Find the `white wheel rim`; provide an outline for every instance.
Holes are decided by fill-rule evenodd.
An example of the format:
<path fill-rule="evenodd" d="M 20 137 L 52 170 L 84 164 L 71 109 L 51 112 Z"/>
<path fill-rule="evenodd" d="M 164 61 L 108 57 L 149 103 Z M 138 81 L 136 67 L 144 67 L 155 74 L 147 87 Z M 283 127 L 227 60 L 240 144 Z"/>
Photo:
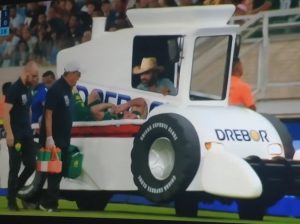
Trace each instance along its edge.
<path fill-rule="evenodd" d="M 168 138 L 164 137 L 163 137 L 156 139 L 152 144 L 150 148 L 148 160 L 148 164 L 151 172 L 154 177 L 159 180 L 163 180 L 167 178 L 171 173 L 174 167 L 175 161 L 175 156 L 174 149 L 171 142 Z"/>

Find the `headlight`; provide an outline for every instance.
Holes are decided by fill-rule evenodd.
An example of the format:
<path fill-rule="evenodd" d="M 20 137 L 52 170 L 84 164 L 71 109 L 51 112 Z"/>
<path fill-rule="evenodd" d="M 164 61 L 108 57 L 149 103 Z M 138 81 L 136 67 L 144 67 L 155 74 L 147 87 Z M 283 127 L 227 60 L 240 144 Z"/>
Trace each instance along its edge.
<path fill-rule="evenodd" d="M 277 156 L 282 154 L 283 150 L 281 144 L 272 144 L 268 146 L 268 153 L 273 156 Z"/>

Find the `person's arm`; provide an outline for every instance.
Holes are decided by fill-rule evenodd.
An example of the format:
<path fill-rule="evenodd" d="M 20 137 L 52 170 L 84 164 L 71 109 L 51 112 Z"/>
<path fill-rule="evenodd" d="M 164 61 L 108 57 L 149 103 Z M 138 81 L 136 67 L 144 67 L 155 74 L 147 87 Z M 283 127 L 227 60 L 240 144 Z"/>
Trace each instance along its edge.
<path fill-rule="evenodd" d="M 141 114 L 141 118 L 145 118 L 147 115 L 147 105 L 144 99 L 140 97 L 139 98 L 135 98 L 127 102 L 113 107 L 113 113 L 117 114 L 125 111 L 131 108 L 131 111 L 135 111 L 140 113 Z"/>
<path fill-rule="evenodd" d="M 45 119 L 46 131 L 46 135 L 47 137 L 52 136 L 52 114 L 53 114 L 52 110 L 46 109 L 45 114 Z"/>
<path fill-rule="evenodd" d="M 253 9 L 251 13 L 254 14 L 259 13 L 257 12 L 269 10 L 272 6 L 272 2 L 268 0 L 269 1 L 264 2 L 260 7 Z"/>
<path fill-rule="evenodd" d="M 44 145 L 48 148 L 55 147 L 55 143 L 53 138 L 52 127 L 52 117 L 53 111 L 48 109 L 46 109 L 45 114 L 45 120 L 46 136 L 46 145 Z"/>
<path fill-rule="evenodd" d="M 45 126 L 46 138 L 46 142 L 45 146 L 46 148 L 50 148 L 55 147 L 55 143 L 53 137 L 53 132 L 52 128 L 53 120 L 53 112 L 56 107 L 57 109 L 57 104 L 59 100 L 59 97 L 57 92 L 56 89 L 53 89 L 48 91 L 45 103 Z"/>
<path fill-rule="evenodd" d="M 95 105 L 91 107 L 90 108 L 92 112 L 95 111 L 103 111 L 107 109 L 111 108 L 115 105 L 111 103 L 101 103 L 96 105 Z"/>
<path fill-rule="evenodd" d="M 11 147 L 14 143 L 14 137 L 11 126 L 10 117 L 10 112 L 13 107 L 13 104 L 7 103 L 5 103 L 4 108 L 4 128 L 6 133 L 6 137 L 7 145 Z"/>
<path fill-rule="evenodd" d="M 245 106 L 253 110 L 256 110 L 255 101 L 251 88 L 249 85 L 245 84 L 243 88 L 242 95 Z"/>
<path fill-rule="evenodd" d="M 168 79 L 166 78 L 161 81 L 163 83 L 160 85 L 164 87 L 161 87 L 160 92 L 164 95 L 175 95 L 177 94 L 177 90 L 174 86 L 174 84 Z"/>

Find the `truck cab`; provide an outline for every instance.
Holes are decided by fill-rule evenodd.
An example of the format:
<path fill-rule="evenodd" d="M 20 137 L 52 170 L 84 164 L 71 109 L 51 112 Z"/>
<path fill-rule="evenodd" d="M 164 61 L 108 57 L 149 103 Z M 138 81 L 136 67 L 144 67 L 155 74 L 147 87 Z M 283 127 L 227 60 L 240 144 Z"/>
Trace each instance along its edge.
<path fill-rule="evenodd" d="M 128 16 L 133 27 L 112 32 L 105 32 L 103 28 L 105 21 L 104 17 L 94 19 L 92 40 L 88 42 L 60 52 L 58 56 L 57 74 L 62 74 L 64 65 L 76 55 L 76 60 L 85 72 L 80 79 L 80 83 L 90 86 L 98 86 L 108 87 L 112 85 L 114 89 L 125 90 L 130 95 L 147 95 L 150 101 L 166 102 L 179 105 L 218 105 L 223 106 L 227 105 L 227 91 L 230 78 L 230 62 L 233 56 L 234 44 L 238 26 L 227 24 L 234 10 L 234 5 L 225 5 L 219 8 L 211 7 L 213 6 L 180 8 L 171 10 L 167 8 L 159 9 L 150 9 L 128 10 Z M 139 77 L 132 75 L 132 68 L 140 64 L 143 57 L 156 57 L 158 64 L 164 67 L 162 77 L 170 79 L 178 90 L 177 95 L 162 97 L 158 93 L 140 91 L 136 88 L 140 81 Z M 88 57 L 84 52 L 88 52 Z"/>

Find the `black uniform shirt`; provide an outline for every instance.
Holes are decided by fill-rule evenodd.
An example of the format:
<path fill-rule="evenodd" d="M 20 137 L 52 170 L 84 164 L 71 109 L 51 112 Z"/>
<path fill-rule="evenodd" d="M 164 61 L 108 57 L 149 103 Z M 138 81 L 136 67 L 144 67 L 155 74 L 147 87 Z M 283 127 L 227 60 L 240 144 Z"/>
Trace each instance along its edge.
<path fill-rule="evenodd" d="M 11 85 L 5 98 L 5 102 L 13 105 L 13 106 L 10 112 L 10 121 L 13 134 L 15 139 L 21 138 L 29 136 L 30 137 L 33 133 L 31 127 L 30 114 L 30 110 L 32 99 L 31 93 L 30 89 L 23 84 L 20 78 L 18 80 Z"/>
<path fill-rule="evenodd" d="M 74 105 L 71 88 L 62 76 L 61 78 L 54 83 L 47 92 L 45 104 L 45 110 L 47 109 L 52 111 L 52 133 L 56 146 L 62 148 L 67 147 L 70 143 L 72 123 L 72 112 Z M 42 127 L 41 125 L 40 142 L 44 146 L 46 141 L 45 116 L 43 115 Z"/>

